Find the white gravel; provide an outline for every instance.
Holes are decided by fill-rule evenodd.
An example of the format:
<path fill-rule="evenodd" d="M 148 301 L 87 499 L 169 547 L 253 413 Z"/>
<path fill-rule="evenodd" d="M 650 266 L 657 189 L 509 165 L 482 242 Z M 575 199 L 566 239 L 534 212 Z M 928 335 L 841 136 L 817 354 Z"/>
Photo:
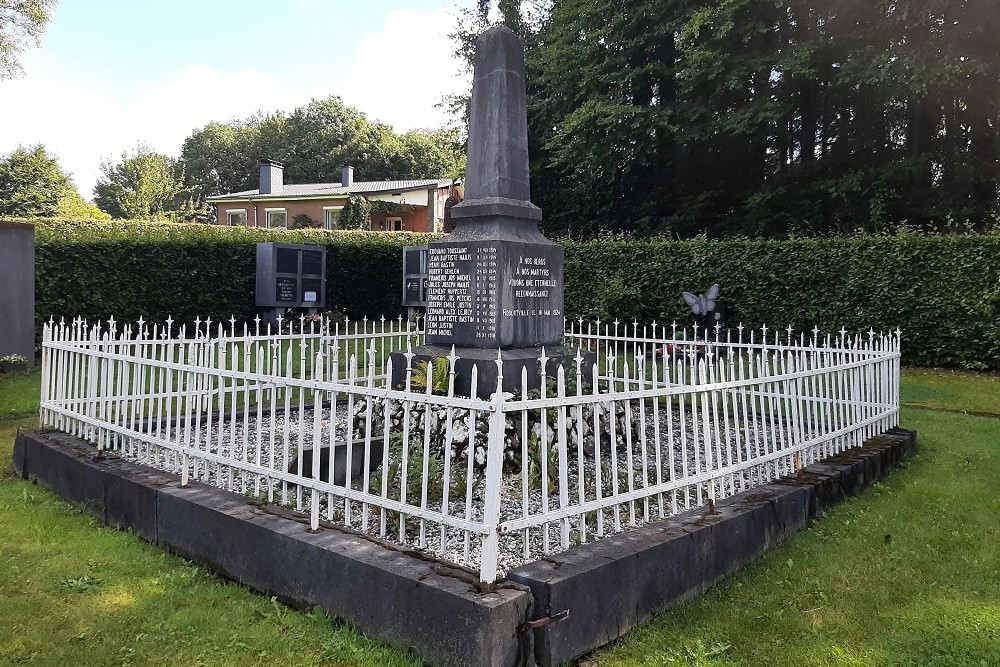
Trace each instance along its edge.
<path fill-rule="evenodd" d="M 563 540 L 561 520 L 526 530 L 514 530 L 500 534 L 499 570 L 502 574 L 519 565 L 579 543 L 601 538 L 706 503 L 709 492 L 707 482 L 647 498 L 622 503 L 582 517 L 578 514 L 566 519 L 567 543 Z M 167 437 L 174 440 L 186 437 L 197 449 L 274 470 L 286 470 L 301 447 L 312 447 L 316 415 L 309 409 L 270 414 L 251 413 L 219 423 L 172 427 Z M 397 514 L 324 492 L 319 494 L 320 518 L 375 536 L 431 552 L 451 562 L 479 568 L 481 543 L 479 538 L 453 526 L 443 530 L 440 523 L 408 516 L 401 529 Z M 602 445 L 600 461 L 577 451 L 575 443 L 567 449 L 565 475 L 568 506 L 579 505 L 581 472 L 585 501 L 597 499 L 599 470 L 603 498 L 617 488 L 619 493 L 652 485 L 671 476 L 671 451 L 661 451 L 658 467 L 652 445 L 655 425 L 648 410 L 645 420 L 647 464 L 643 467 L 641 429 L 636 428 L 630 450 Z M 271 477 L 246 472 L 191 455 L 188 474 L 194 479 L 310 515 L 312 491 Z M 511 465 L 504 473 L 499 512 L 501 524 L 560 507 L 558 452 L 549 457 L 555 467 L 554 485 L 543 495 L 539 465 L 530 470 L 527 498 L 521 472 Z M 705 439 L 701 424 L 693 425 L 689 414 L 660 410 L 660 437 L 665 443 L 670 432 L 674 433 L 673 472 L 676 478 L 707 470 L 708 460 L 702 446 L 696 447 L 696 427 L 699 440 Z M 730 422 L 728 433 L 719 433 L 719 443 L 710 445 L 713 460 L 721 453 L 723 464 L 728 464 L 741 448 L 753 450 L 770 440 L 770 425 L 757 422 L 748 430 L 737 431 Z M 787 472 L 769 464 L 715 480 L 715 496 L 720 498 L 765 482 Z M 180 474 L 182 457 L 169 450 L 132 443 L 121 447 L 121 454 L 136 461 Z M 470 504 L 453 484 L 447 514 L 481 523 L 485 510 L 482 483 L 474 486 Z M 321 411 L 318 422 L 321 443 L 328 446 L 331 430 L 342 443 L 346 428 L 346 410 L 342 405 L 332 417 L 328 408 Z M 412 433 L 407 465 L 419 464 L 424 445 L 423 432 Z M 370 474 L 369 493 L 381 494 L 382 466 Z M 464 478 L 467 462 L 465 457 L 452 461 L 451 479 Z M 401 478 L 400 452 L 391 452 L 388 471 Z M 410 503 L 420 506 L 421 489 L 418 482 L 407 490 Z M 441 512 L 440 492 L 429 499 L 426 508 Z M 444 478 L 442 461 L 439 468 L 429 479 L 439 485 Z M 399 482 L 390 485 L 390 498 L 399 500 Z M 359 478 L 351 485 L 359 491 L 363 483 Z M 638 427 L 639 413 L 633 413 Z"/>

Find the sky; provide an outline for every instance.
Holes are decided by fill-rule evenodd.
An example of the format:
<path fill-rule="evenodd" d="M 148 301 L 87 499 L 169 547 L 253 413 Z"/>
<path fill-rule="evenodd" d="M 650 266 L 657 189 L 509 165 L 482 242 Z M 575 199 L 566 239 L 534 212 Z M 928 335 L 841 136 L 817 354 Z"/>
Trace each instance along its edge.
<path fill-rule="evenodd" d="M 458 8 L 475 3 L 471 0 L 59 0 L 40 46 L 21 55 L 25 75 L 15 80 L 0 80 L 0 155 L 41 142 L 57 159 L 84 197 L 91 200 L 102 161 L 117 162 L 139 144 L 177 158 L 185 137 L 210 122 L 246 118 L 258 111 L 289 111 L 311 100 L 337 95 L 346 103 L 401 132 L 421 128 L 436 129 L 448 121 L 445 111 L 434 107 L 447 94 L 468 90 L 471 84 L 449 38 Z"/>

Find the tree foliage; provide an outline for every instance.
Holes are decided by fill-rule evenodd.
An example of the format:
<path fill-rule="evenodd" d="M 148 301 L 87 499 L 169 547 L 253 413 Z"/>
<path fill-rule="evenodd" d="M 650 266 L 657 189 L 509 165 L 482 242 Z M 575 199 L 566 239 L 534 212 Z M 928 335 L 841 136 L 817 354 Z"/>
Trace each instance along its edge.
<path fill-rule="evenodd" d="M 604 230 L 683 236 L 740 234 L 774 236 L 892 230 L 903 227 L 942 230 L 975 230 L 993 227 L 1000 212 L 1000 39 L 1000 4 L 990 0 L 879 0 L 850 3 L 837 0 L 557 0 L 542 18 L 517 22 L 527 48 L 530 149 L 535 200 L 544 209 L 546 230 L 589 236 Z"/>
<path fill-rule="evenodd" d="M 362 196 L 350 196 L 339 214 L 338 221 L 338 228 L 343 229 L 358 230 L 369 229 L 371 225 L 371 214 L 373 210 L 373 203 Z"/>
<path fill-rule="evenodd" d="M 46 217 L 55 215 L 61 199 L 67 191 L 73 190 L 69 176 L 62 171 L 56 158 L 48 153 L 43 145 L 39 144 L 29 148 L 19 147 L 0 160 L 0 216 L 13 217 Z"/>
<path fill-rule="evenodd" d="M 77 220 L 110 220 L 112 216 L 99 208 L 99 207 L 84 199 L 74 187 L 68 187 L 62 193 L 58 202 L 54 215 L 59 218 Z"/>
<path fill-rule="evenodd" d="M 464 151 L 456 133 L 444 131 L 413 131 L 399 135 L 386 125 L 368 120 L 360 111 L 344 105 L 338 97 L 332 96 L 323 100 L 313 100 L 287 114 L 257 115 L 247 119 L 223 123 L 214 122 L 195 130 L 184 142 L 181 155 L 187 183 L 200 197 L 254 189 L 258 186 L 258 161 L 264 158 L 285 163 L 284 178 L 286 183 L 339 182 L 341 166 L 352 165 L 361 180 L 387 180 L 421 178 L 459 177 L 464 171 Z"/>
<path fill-rule="evenodd" d="M 123 154 L 120 162 L 101 161 L 101 175 L 95 186 L 95 202 L 99 208 L 116 218 L 127 219 L 160 219 L 183 212 L 188 205 L 187 196 L 183 183 L 183 169 L 177 161 L 139 145 L 131 156 Z"/>
<path fill-rule="evenodd" d="M 23 71 L 18 56 L 32 44 L 40 45 L 40 40 L 58 0 L 0 0 L 0 80 L 15 77 Z"/>

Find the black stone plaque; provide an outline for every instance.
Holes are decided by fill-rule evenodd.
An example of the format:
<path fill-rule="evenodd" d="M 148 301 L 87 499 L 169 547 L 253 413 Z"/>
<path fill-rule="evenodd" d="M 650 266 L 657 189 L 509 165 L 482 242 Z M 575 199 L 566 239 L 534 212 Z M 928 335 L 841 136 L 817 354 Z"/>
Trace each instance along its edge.
<path fill-rule="evenodd" d="M 284 303 L 295 303 L 299 302 L 297 290 L 297 278 L 283 277 L 280 276 L 275 279 L 275 289 L 276 301 Z"/>
<path fill-rule="evenodd" d="M 276 252 L 276 273 L 298 273 L 298 250 L 291 248 L 283 248 L 279 247 Z"/>
<path fill-rule="evenodd" d="M 422 246 L 414 246 L 412 247 L 404 247 L 404 273 L 409 274 L 417 274 L 425 272 L 422 259 L 422 255 L 427 249 Z"/>
<path fill-rule="evenodd" d="M 427 279 L 419 277 L 406 277 L 404 284 L 404 304 L 409 303 L 422 303 L 426 301 L 426 285 Z"/>
<path fill-rule="evenodd" d="M 302 274 L 309 275 L 320 275 L 322 272 L 323 258 L 323 253 L 319 251 L 302 251 Z"/>
<path fill-rule="evenodd" d="M 321 308 L 325 306 L 325 285 L 326 249 L 320 245 L 269 243 L 257 243 L 256 306 L 268 308 Z"/>

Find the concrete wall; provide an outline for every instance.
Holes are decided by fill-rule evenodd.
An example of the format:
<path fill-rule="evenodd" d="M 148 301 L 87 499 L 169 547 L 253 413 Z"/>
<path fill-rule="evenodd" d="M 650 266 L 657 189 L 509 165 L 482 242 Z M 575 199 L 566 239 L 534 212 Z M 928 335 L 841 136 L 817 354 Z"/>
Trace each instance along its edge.
<path fill-rule="evenodd" d="M 19 354 L 27 358 L 29 367 L 34 367 L 35 353 L 34 339 L 35 315 L 35 262 L 34 225 L 0 222 L 0 357 L 12 354 Z"/>

